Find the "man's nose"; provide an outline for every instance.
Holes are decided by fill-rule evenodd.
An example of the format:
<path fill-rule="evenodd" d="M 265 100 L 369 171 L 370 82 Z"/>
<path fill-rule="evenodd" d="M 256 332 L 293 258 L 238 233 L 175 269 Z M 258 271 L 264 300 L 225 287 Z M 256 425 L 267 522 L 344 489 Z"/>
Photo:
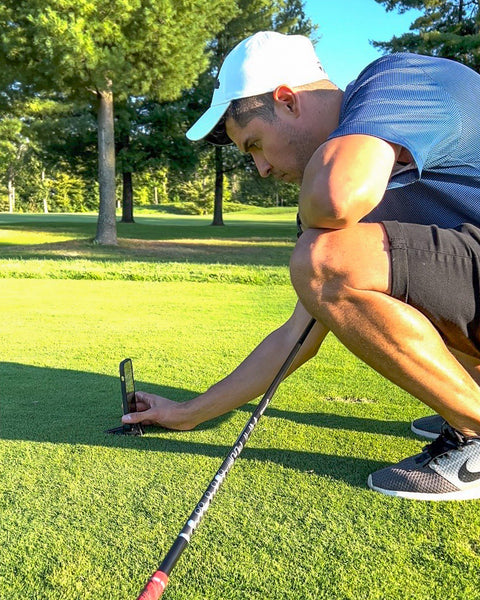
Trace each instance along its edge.
<path fill-rule="evenodd" d="M 257 169 L 261 177 L 266 178 L 271 174 L 272 168 L 270 164 L 263 155 L 255 154 L 253 157 Z"/>

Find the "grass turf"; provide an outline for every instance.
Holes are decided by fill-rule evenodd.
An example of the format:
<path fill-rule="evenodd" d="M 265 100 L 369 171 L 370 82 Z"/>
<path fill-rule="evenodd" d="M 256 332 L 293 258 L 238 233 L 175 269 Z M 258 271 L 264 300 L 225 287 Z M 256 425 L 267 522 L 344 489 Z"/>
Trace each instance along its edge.
<path fill-rule="evenodd" d="M 206 227 L 207 221 L 147 216 L 121 237 L 119 249 L 104 249 L 91 245 L 95 221 L 90 217 L 0 216 L 2 241 L 0 252 L 2 329 L 0 477 L 0 599 L 133 599 L 165 554 L 251 413 L 250 405 L 184 434 L 151 429 L 142 439 L 107 436 L 103 430 L 119 424 L 120 402 L 117 363 L 126 356 L 133 357 L 138 387 L 182 401 L 190 398 L 227 373 L 271 330 L 287 317 L 295 302 L 285 265 L 295 240 L 292 213 L 273 217 L 260 214 L 239 216 L 223 230 Z M 384 497 L 366 489 L 368 473 L 419 450 L 422 445 L 409 431 L 409 420 L 428 412 L 425 407 L 372 372 L 331 337 L 317 357 L 283 383 L 173 573 L 164 598 L 178 600 L 283 599 L 397 599 L 479 598 L 480 532 L 478 502 L 418 503 Z M 227 260 L 221 250 L 215 260 L 204 255 L 202 244 L 234 247 Z M 131 242 L 127 239 L 169 242 L 171 248 Z M 182 243 L 186 238 L 195 250 L 186 259 Z M 255 279 L 257 263 L 267 270 L 263 279 Z M 217 269 L 226 274 L 222 280 L 211 276 Z M 277 251 L 266 255 L 266 243 Z M 7 270 L 17 260 L 15 273 Z M 154 267 L 164 276 L 153 277 Z M 236 269 L 236 278 L 225 276 Z"/>

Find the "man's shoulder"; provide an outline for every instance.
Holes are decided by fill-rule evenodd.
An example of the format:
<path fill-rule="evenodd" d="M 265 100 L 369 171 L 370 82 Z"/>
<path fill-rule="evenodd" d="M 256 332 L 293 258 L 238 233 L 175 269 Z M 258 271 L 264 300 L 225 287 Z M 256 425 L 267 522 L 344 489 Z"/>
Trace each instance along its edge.
<path fill-rule="evenodd" d="M 480 75 L 465 65 L 449 59 L 409 53 L 397 53 L 383 56 L 369 64 L 346 88 L 343 107 L 351 106 L 357 102 L 371 102 L 406 99 L 411 100 L 415 98 L 421 103 L 423 99 L 427 103 L 435 99 L 441 102 L 447 102 L 450 97 L 463 103 L 461 89 L 471 89 L 476 95 L 480 90 Z"/>
<path fill-rule="evenodd" d="M 461 76 L 466 75 L 480 78 L 480 76 L 468 67 L 457 61 L 445 58 L 404 52 L 385 55 L 375 60 L 365 67 L 354 82 L 358 84 L 368 82 L 384 74 L 388 76 L 393 73 L 398 81 L 407 80 L 413 77 L 428 77 L 434 80 L 438 80 L 443 81 L 447 78 L 456 78 L 455 75 Z"/>
<path fill-rule="evenodd" d="M 445 166 L 447 159 L 455 164 L 472 163 L 472 155 L 478 156 L 477 150 L 480 138 L 480 124 L 477 113 L 471 109 L 478 101 L 480 94 L 480 75 L 460 64 L 447 59 L 406 53 L 399 53 L 382 57 L 373 62 L 360 74 L 359 78 L 348 86 L 344 94 L 338 127 L 330 137 L 361 133 L 377 137 L 406 148 L 414 158 L 417 169 L 421 172 L 424 166 L 439 165 Z"/>

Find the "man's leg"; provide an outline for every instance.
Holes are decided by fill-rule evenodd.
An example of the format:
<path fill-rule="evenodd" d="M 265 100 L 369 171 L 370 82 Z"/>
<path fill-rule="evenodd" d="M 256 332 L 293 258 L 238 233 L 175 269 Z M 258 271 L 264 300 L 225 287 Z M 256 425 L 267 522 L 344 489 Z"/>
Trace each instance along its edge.
<path fill-rule="evenodd" d="M 480 359 L 478 358 L 460 351 L 450 348 L 450 350 L 452 353 L 467 371 L 480 387 Z"/>
<path fill-rule="evenodd" d="M 310 313 L 333 332 L 346 347 L 380 373 L 428 405 L 445 418 L 453 427 L 466 435 L 480 435 L 480 388 L 447 347 L 431 322 L 415 308 L 389 296 L 391 271 L 389 245 L 384 228 L 379 224 L 359 224 L 353 228 L 326 231 L 308 230 L 299 240 L 291 262 L 291 275 L 293 284 L 301 301 Z M 438 281 L 438 293 L 442 294 L 442 283 Z"/>
<path fill-rule="evenodd" d="M 334 333 L 347 348 L 383 375 L 431 407 L 446 419 L 454 429 L 448 429 L 422 453 L 369 476 L 369 487 L 386 494 L 425 500 L 438 500 L 480 498 L 480 391 L 477 383 L 447 347 L 437 330 L 421 311 L 389 295 L 391 266 L 389 243 L 383 226 L 379 224 L 360 224 L 344 230 L 327 231 L 309 230 L 302 236 L 292 257 L 291 268 L 292 281 L 300 299 L 309 312 Z M 443 293 L 442 281 L 438 281 L 438 295 Z M 460 340 L 460 346 L 468 346 L 470 341 Z"/>
<path fill-rule="evenodd" d="M 441 433 L 445 425 L 445 419 L 437 414 L 427 416 L 418 418 L 411 423 L 411 430 L 420 437 L 433 440 L 437 438 Z M 452 353 L 477 383 L 480 386 L 480 362 L 478 358 L 464 353 L 451 348 L 449 348 Z"/>

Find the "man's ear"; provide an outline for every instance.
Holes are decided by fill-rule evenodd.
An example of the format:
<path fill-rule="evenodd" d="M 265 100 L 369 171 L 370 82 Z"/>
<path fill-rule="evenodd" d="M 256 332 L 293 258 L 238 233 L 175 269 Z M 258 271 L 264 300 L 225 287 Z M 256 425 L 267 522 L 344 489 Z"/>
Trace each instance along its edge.
<path fill-rule="evenodd" d="M 296 116 L 298 114 L 299 108 L 298 99 L 296 94 L 289 86 L 285 85 L 279 85 L 273 92 L 273 97 L 276 102 L 279 103 L 279 108 L 287 109 L 286 110 Z"/>

